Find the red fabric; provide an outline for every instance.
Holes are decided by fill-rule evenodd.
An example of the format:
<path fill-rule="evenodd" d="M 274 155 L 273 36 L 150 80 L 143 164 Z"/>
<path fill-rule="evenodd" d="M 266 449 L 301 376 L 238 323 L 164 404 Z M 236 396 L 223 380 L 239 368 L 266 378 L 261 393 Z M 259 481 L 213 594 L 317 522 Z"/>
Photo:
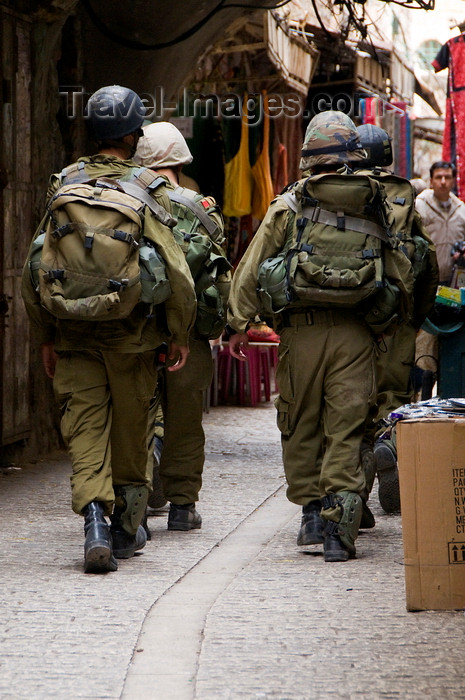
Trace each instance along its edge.
<path fill-rule="evenodd" d="M 450 39 L 441 49 L 432 64 L 437 72 L 447 67 L 449 68 L 448 88 L 448 97 L 446 103 L 446 112 L 442 155 L 443 159 L 454 163 L 457 171 L 456 186 L 457 194 L 460 199 L 465 200 L 465 34 Z"/>

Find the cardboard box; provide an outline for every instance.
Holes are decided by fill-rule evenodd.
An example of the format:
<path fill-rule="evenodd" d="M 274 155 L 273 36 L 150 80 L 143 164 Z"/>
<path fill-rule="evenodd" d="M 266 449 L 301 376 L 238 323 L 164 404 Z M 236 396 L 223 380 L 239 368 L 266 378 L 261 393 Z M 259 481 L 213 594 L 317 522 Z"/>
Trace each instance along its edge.
<path fill-rule="evenodd" d="M 403 420 L 396 425 L 403 537 L 406 592 L 406 606 L 408 610 L 451 610 L 465 608 L 465 418 L 438 417 Z"/>

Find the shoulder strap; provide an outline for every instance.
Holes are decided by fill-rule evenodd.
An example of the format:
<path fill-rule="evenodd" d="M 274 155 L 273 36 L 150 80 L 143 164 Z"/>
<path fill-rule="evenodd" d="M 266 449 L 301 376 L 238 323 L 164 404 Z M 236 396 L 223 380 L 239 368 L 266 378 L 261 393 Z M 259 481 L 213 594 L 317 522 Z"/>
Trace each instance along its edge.
<path fill-rule="evenodd" d="M 284 200 L 290 209 L 296 214 L 297 214 L 299 208 L 295 191 L 287 191 L 280 195 Z"/>
<path fill-rule="evenodd" d="M 159 221 L 172 229 L 176 223 L 176 219 L 160 205 L 149 195 L 145 191 L 145 189 L 152 191 L 165 182 L 163 178 L 152 173 L 149 169 L 143 168 L 137 168 L 131 175 L 133 179 L 133 183 L 127 182 L 117 179 L 113 179 L 121 189 L 145 204 Z M 61 171 L 62 184 L 83 184 L 93 181 L 88 175 L 85 170 L 85 163 L 80 161 L 65 168 Z M 99 179 L 104 182 L 104 179 Z"/>
<path fill-rule="evenodd" d="M 173 190 L 168 190 L 167 193 L 171 201 L 178 203 L 190 209 L 200 221 L 210 236 L 216 235 L 218 228 L 213 219 L 192 199 L 184 195 L 177 189 Z"/>
<path fill-rule="evenodd" d="M 123 191 L 144 203 L 152 212 L 159 221 L 172 229 L 178 221 L 174 218 L 145 191 L 137 184 L 117 180 L 116 181 Z"/>
<path fill-rule="evenodd" d="M 61 185 L 79 183 L 81 184 L 89 180 L 89 177 L 85 170 L 85 164 L 83 161 L 79 161 L 68 166 L 63 169 L 60 174 L 61 181 Z"/>

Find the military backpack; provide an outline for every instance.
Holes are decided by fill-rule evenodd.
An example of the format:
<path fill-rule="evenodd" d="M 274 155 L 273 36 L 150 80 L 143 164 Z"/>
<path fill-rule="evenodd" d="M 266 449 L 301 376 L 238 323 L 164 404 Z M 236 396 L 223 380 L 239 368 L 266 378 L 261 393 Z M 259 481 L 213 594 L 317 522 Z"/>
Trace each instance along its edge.
<path fill-rule="evenodd" d="M 212 339 L 220 336 L 226 323 L 226 304 L 229 291 L 229 284 L 231 265 L 227 260 L 221 245 L 224 239 L 222 231 L 211 215 L 219 210 L 211 198 L 203 196 L 187 188 L 177 187 L 173 190 L 168 189 L 167 193 L 172 203 L 172 211 L 177 221 L 173 231 L 176 240 L 184 252 L 194 281 L 197 300 L 197 314 L 195 324 L 195 332 L 198 337 Z"/>
<path fill-rule="evenodd" d="M 172 294 L 164 263 L 153 242 L 143 236 L 144 209 L 147 205 L 161 223 L 172 227 L 176 220 L 147 193 L 165 182 L 147 169 L 134 168 L 125 181 L 105 177 L 89 180 L 82 161 L 65 169 L 62 173 L 62 184 L 49 201 L 42 231 L 32 244 L 29 262 L 32 281 L 38 289 L 43 306 L 54 316 L 61 319 L 95 321 L 113 320 L 127 317 L 139 301 L 153 306 L 164 301 Z"/>
<path fill-rule="evenodd" d="M 381 183 L 386 193 L 387 202 L 391 210 L 393 222 L 392 229 L 398 242 L 398 247 L 407 257 L 411 262 L 414 281 L 414 302 L 413 319 L 418 327 L 429 313 L 433 305 L 439 280 L 435 249 L 422 223 L 421 218 L 415 208 L 415 189 L 409 180 L 378 167 L 367 170 L 358 170 L 357 174 L 367 174 Z"/>
<path fill-rule="evenodd" d="M 411 297 L 413 278 L 411 263 L 398 248 L 398 242 L 392 231 L 394 221 L 392 210 L 386 200 L 386 193 L 381 183 L 365 174 L 321 174 L 302 180 L 281 196 L 291 210 L 284 248 L 278 256 L 264 261 L 259 268 L 259 295 L 262 301 L 264 312 L 279 313 L 284 310 L 305 307 L 332 307 L 356 309 L 376 333 L 384 332 L 407 320 L 411 312 Z"/>

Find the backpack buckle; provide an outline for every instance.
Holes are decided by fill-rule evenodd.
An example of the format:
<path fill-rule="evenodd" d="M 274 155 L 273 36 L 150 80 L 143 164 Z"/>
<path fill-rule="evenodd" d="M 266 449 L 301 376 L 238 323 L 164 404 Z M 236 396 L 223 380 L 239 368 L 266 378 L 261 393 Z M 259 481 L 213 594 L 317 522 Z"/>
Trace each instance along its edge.
<path fill-rule="evenodd" d="M 311 221 L 314 223 L 318 223 L 321 209 L 321 207 L 317 205 L 315 205 L 312 214 Z"/>

